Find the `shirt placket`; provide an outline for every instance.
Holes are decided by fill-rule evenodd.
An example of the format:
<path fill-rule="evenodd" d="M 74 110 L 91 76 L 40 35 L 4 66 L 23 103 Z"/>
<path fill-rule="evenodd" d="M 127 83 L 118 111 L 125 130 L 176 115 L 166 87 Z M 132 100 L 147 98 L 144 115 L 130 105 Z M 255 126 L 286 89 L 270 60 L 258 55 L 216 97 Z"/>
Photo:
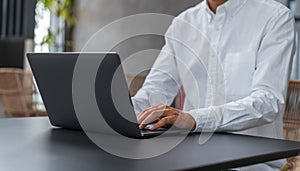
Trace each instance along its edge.
<path fill-rule="evenodd" d="M 207 66 L 208 72 L 207 91 L 207 95 L 205 105 L 207 107 L 213 105 L 221 105 L 217 103 L 221 99 L 217 99 L 219 94 L 218 89 L 220 74 L 219 72 L 218 74 L 220 64 L 219 53 L 219 46 L 220 42 L 226 15 L 225 12 L 225 8 L 218 10 L 218 13 L 214 16 L 212 18 L 211 25 L 212 23 L 211 38 L 211 43 L 212 47 L 211 48 L 211 52 L 208 59 L 208 68 Z"/>
<path fill-rule="evenodd" d="M 219 47 L 221 36 L 223 31 L 223 27 L 225 22 L 226 13 L 225 12 L 225 8 L 220 8 L 219 10 L 218 8 L 218 12 L 214 17 L 212 25 L 213 23 L 214 27 L 213 25 L 212 45 L 215 51 L 217 52 L 219 51 Z"/>

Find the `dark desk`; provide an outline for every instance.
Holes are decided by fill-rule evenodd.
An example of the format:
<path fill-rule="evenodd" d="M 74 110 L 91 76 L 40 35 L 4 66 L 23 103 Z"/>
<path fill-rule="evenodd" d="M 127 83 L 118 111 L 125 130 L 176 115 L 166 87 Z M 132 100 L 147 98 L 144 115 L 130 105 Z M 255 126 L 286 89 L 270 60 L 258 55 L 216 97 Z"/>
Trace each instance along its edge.
<path fill-rule="evenodd" d="M 199 145 L 198 142 L 199 135 L 188 136 L 184 142 L 169 152 L 159 157 L 145 160 L 135 160 L 123 159 L 109 154 L 100 149 L 89 140 L 82 132 L 59 129 L 53 129 L 50 125 L 47 118 L 33 118 L 29 119 L 4 119 L 0 120 L 0 171 L 14 171 L 18 170 L 27 171 L 71 171 L 126 170 L 136 171 L 155 170 L 193 170 L 210 171 L 219 170 L 236 167 L 294 156 L 300 152 L 300 143 L 269 139 L 246 136 L 227 134 L 215 134 L 205 145 Z"/>

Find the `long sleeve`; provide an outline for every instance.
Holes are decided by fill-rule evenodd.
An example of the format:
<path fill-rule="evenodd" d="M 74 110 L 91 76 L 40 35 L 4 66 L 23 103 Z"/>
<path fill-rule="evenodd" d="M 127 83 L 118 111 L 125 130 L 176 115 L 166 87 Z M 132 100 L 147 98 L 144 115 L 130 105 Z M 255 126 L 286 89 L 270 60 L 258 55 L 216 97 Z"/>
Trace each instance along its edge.
<path fill-rule="evenodd" d="M 273 122 L 276 118 L 280 116 L 280 112 L 284 109 L 291 64 L 294 53 L 295 32 L 294 19 L 290 12 L 286 11 L 284 12 L 279 12 L 270 19 L 268 24 L 264 31 L 264 35 L 261 42 L 257 55 L 256 65 L 256 69 L 253 76 L 251 89 L 252 91 L 250 95 L 242 99 L 219 106 L 213 106 L 206 108 L 192 110 L 187 112 L 191 114 L 195 119 L 197 124 L 196 131 L 241 131 Z"/>
<path fill-rule="evenodd" d="M 181 85 L 176 65 L 175 57 L 173 48 L 172 44 L 172 40 L 165 38 L 165 45 L 162 49 L 160 54 L 154 64 L 142 87 L 132 99 L 133 104 L 135 111 L 137 115 L 146 109 L 152 106 L 159 104 L 163 104 L 170 105 L 177 94 Z M 170 27 L 168 31 L 170 33 Z"/>

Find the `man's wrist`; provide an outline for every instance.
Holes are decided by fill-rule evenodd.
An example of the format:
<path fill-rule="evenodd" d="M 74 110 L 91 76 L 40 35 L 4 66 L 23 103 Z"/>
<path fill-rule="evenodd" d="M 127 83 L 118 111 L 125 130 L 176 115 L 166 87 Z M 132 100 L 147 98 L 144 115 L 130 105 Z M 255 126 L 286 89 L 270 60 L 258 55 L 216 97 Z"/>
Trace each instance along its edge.
<path fill-rule="evenodd" d="M 188 113 L 194 118 L 195 122 L 195 124 L 192 130 L 192 132 L 199 132 L 203 131 L 203 130 L 205 127 L 206 123 L 211 121 L 211 119 L 210 119 L 208 114 L 211 112 L 210 108 L 200 108 L 202 109 L 197 109 L 191 110 L 186 113 Z"/>

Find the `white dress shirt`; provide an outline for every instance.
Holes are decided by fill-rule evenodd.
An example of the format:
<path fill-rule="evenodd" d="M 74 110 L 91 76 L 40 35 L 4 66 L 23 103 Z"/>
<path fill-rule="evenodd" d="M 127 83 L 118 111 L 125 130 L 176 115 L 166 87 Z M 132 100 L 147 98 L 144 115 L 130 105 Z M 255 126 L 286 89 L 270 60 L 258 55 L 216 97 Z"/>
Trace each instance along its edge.
<path fill-rule="evenodd" d="M 166 42 L 143 86 L 132 100 L 137 114 L 146 109 L 158 103 L 163 103 L 170 105 L 180 88 L 183 87 L 186 97 L 183 110 L 193 116 L 196 121 L 196 131 L 227 131 L 260 136 L 282 138 L 283 130 L 282 119 L 283 115 L 292 59 L 294 52 L 295 29 L 294 18 L 288 8 L 272 0 L 230 0 L 217 8 L 216 15 L 211 11 L 205 1 L 194 7 L 187 10 L 174 19 L 165 36 Z M 223 73 L 222 77 L 216 73 Z"/>

